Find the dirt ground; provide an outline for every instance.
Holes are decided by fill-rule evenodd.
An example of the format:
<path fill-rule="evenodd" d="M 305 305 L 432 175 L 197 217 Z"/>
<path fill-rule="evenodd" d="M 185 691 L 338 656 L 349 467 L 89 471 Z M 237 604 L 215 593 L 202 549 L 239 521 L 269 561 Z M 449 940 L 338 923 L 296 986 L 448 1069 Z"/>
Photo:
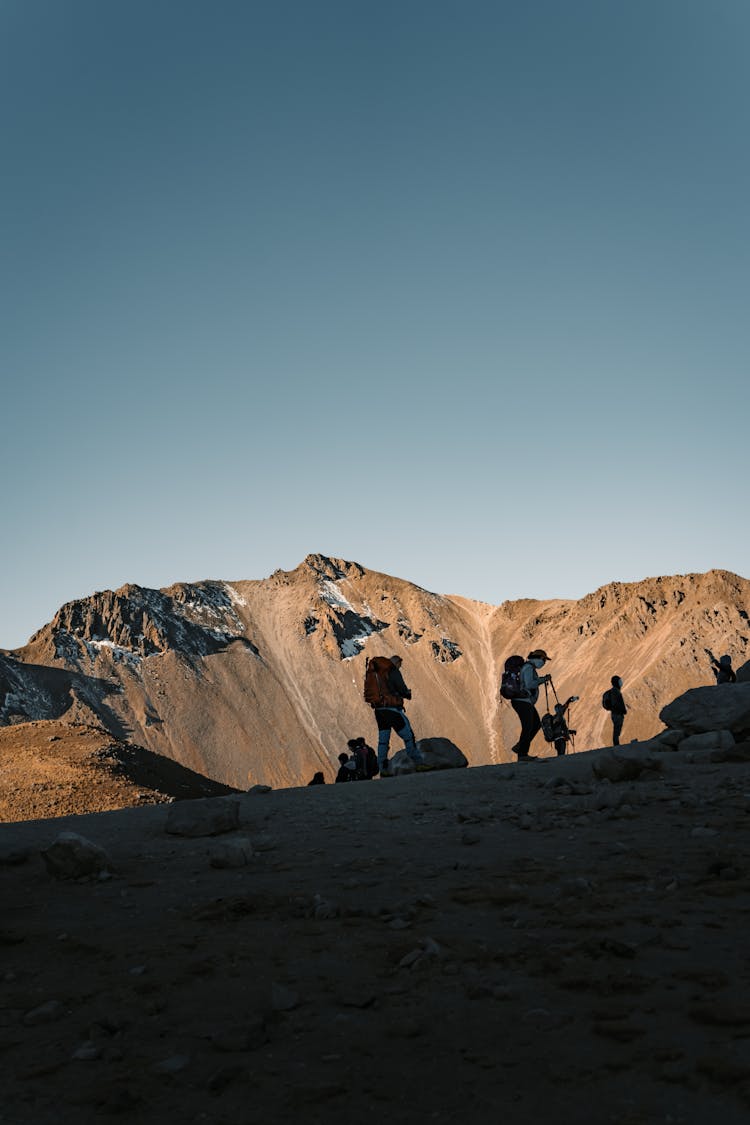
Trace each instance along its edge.
<path fill-rule="evenodd" d="M 676 753 L 663 753 L 663 767 L 629 783 L 597 782 L 590 768 L 595 752 L 567 759 L 242 795 L 238 836 L 251 839 L 254 853 L 246 867 L 216 868 L 208 858 L 225 838 L 183 838 L 165 834 L 165 806 L 0 826 L 2 1125 L 84 1125 L 117 1116 L 145 1124 L 242 1125 L 299 1120 L 327 1125 L 355 1122 L 568 1123 L 744 1125 L 750 1117 L 750 963 L 746 952 L 750 901 L 750 765 L 690 762 Z M 113 876 L 70 882 L 51 877 L 38 854 L 64 829 L 77 831 L 108 850 Z"/>

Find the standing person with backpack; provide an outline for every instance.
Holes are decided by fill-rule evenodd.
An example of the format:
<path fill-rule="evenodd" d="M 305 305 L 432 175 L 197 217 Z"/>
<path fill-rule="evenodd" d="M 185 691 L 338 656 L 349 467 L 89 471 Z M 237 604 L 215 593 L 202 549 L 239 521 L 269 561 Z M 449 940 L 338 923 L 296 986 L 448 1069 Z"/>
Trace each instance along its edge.
<path fill-rule="evenodd" d="M 611 688 L 606 691 L 602 698 L 602 704 L 605 710 L 610 711 L 613 725 L 613 746 L 618 746 L 620 742 L 620 737 L 627 709 L 621 690 L 623 685 L 622 678 L 616 675 L 611 678 Z"/>
<path fill-rule="evenodd" d="M 529 653 L 526 660 L 522 662 L 520 668 L 514 671 L 512 684 L 509 683 L 508 667 L 512 661 L 518 662 L 519 658 L 510 658 L 506 665 L 506 671 L 503 675 L 501 694 L 508 698 L 521 723 L 521 734 L 519 740 L 511 749 L 516 754 L 519 761 L 535 760 L 529 753 L 531 743 L 541 727 L 541 721 L 536 708 L 540 687 L 552 681 L 550 675 L 539 676 L 538 672 L 550 658 L 543 649 L 536 649 Z"/>
<path fill-rule="evenodd" d="M 389 776 L 388 754 L 391 730 L 395 730 L 403 742 L 408 755 L 414 762 L 417 769 L 426 768 L 404 709 L 404 701 L 411 698 L 411 692 L 405 683 L 400 670 L 402 658 L 396 654 L 389 658 L 376 656 L 367 661 L 365 674 L 364 697 L 374 711 L 379 733 L 377 754 L 380 777 Z"/>

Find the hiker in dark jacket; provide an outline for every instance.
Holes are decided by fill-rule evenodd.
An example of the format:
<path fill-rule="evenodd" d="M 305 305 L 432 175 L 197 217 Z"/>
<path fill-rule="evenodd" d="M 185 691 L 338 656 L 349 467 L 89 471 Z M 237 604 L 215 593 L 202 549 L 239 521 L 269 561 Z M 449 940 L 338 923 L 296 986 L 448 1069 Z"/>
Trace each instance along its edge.
<path fill-rule="evenodd" d="M 400 656 L 394 654 L 390 659 L 390 667 L 387 673 L 387 694 L 385 704 L 373 707 L 379 732 L 377 753 L 379 770 L 381 777 L 389 775 L 388 754 L 391 730 L 395 731 L 403 741 L 407 754 L 415 763 L 417 768 L 425 768 L 423 757 L 417 747 L 413 731 L 404 710 L 404 701 L 411 698 L 411 692 L 404 680 L 400 670 L 402 660 Z"/>
<path fill-rule="evenodd" d="M 620 736 L 627 710 L 621 690 L 623 685 L 622 678 L 616 675 L 611 678 L 611 687 L 609 691 L 610 704 L 610 709 L 613 727 L 613 747 L 620 744 Z"/>
<path fill-rule="evenodd" d="M 521 687 L 525 694 L 521 697 L 512 699 L 510 703 L 521 721 L 521 734 L 518 742 L 511 749 L 516 753 L 519 761 L 535 760 L 529 754 L 530 744 L 541 728 L 541 721 L 535 706 L 539 695 L 539 688 L 552 680 L 550 675 L 539 676 L 538 672 L 550 658 L 543 649 L 537 649 L 529 653 L 520 673 Z"/>
<path fill-rule="evenodd" d="M 338 755 L 338 760 L 340 764 L 334 783 L 344 783 L 357 780 L 356 773 L 356 765 L 353 757 L 350 757 L 347 753 L 343 752 Z"/>
<path fill-rule="evenodd" d="M 710 650 L 706 649 L 706 652 L 709 657 L 716 680 L 716 684 L 731 683 L 736 683 L 736 674 L 732 666 L 732 660 L 729 654 L 722 655 L 718 661 Z"/>
<path fill-rule="evenodd" d="M 349 739 L 347 744 L 355 767 L 355 780 L 371 780 L 378 772 L 377 756 L 373 748 L 368 745 L 363 737 Z"/>

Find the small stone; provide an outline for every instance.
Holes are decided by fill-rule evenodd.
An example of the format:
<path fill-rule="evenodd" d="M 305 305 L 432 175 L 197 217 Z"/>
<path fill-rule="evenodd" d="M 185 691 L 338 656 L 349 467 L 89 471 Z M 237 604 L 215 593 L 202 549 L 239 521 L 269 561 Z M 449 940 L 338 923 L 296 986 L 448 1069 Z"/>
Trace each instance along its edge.
<path fill-rule="evenodd" d="M 59 1020 L 64 1014 L 65 1010 L 64 1006 L 59 1000 L 50 1000 L 40 1005 L 26 1013 L 23 1018 L 23 1023 L 27 1026 L 34 1026 Z"/>
<path fill-rule="evenodd" d="M 86 1041 L 72 1053 L 71 1059 L 79 1061 L 94 1061 L 100 1059 L 102 1053 L 101 1048 L 91 1041 Z"/>
<path fill-rule="evenodd" d="M 719 835 L 718 831 L 704 826 L 698 826 L 692 830 L 690 834 L 692 838 L 710 838 Z"/>
<path fill-rule="evenodd" d="M 190 1064 L 190 1057 L 186 1055 L 176 1054 L 160 1061 L 152 1066 L 152 1072 L 157 1074 L 170 1075 L 179 1073 L 185 1070 Z"/>
<path fill-rule="evenodd" d="M 283 1012 L 290 1011 L 298 1007 L 300 1000 L 299 995 L 294 991 L 278 983 L 274 982 L 271 987 L 271 1005 L 274 1011 Z"/>

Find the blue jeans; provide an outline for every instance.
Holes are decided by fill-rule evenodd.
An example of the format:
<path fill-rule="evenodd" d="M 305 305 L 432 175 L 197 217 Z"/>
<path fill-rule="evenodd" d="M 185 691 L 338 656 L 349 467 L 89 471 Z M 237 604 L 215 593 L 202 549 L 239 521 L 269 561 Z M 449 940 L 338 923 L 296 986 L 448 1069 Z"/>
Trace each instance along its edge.
<path fill-rule="evenodd" d="M 382 770 L 388 757 L 391 729 L 395 729 L 396 732 L 403 741 L 408 755 L 416 764 L 423 763 L 423 758 L 417 747 L 414 735 L 408 719 L 402 710 L 394 708 L 378 708 L 376 712 L 379 727 L 378 746 L 378 767 Z"/>

